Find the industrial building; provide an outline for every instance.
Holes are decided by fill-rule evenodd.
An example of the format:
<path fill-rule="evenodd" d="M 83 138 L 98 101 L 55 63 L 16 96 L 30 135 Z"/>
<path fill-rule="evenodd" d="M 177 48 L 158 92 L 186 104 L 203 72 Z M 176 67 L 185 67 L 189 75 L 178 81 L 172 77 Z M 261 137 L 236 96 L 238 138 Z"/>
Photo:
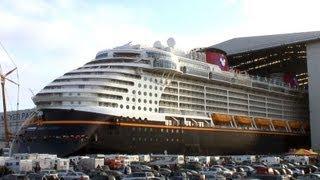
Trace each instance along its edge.
<path fill-rule="evenodd" d="M 215 48 L 223 50 L 227 53 L 228 62 L 230 67 L 240 71 L 244 71 L 251 75 L 256 76 L 272 78 L 275 75 L 285 78 L 285 76 L 294 76 L 296 79 L 296 86 L 307 91 L 309 96 L 309 112 L 304 112 L 310 116 L 306 121 L 310 120 L 311 140 L 312 148 L 320 151 L 320 132 L 318 128 L 320 125 L 320 113 L 319 109 L 320 105 L 320 82 L 318 78 L 320 77 L 320 31 L 316 31 L 312 32 L 307 32 L 283 34 L 234 38 L 209 47 L 207 48 Z"/>
<path fill-rule="evenodd" d="M 35 112 L 35 110 L 33 109 L 24 109 L 26 110 L 10 111 L 8 113 L 8 123 L 9 131 L 13 134 L 15 134 L 19 129 L 23 122 Z M 5 145 L 5 139 L 4 128 L 3 113 L 0 113 L 1 120 L 0 123 L 0 149 L 4 147 Z"/>

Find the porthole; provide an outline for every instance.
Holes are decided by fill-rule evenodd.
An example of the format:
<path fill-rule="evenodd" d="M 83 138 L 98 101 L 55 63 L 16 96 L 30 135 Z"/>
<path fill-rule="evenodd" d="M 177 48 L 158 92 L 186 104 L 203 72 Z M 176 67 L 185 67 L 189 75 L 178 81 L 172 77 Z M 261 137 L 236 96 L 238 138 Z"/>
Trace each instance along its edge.
<path fill-rule="evenodd" d="M 154 80 L 156 84 L 158 81 L 157 79 Z"/>
<path fill-rule="evenodd" d="M 152 78 L 150 78 L 149 81 L 152 82 Z"/>
<path fill-rule="evenodd" d="M 132 101 L 135 102 L 135 98 L 132 98 Z"/>
<path fill-rule="evenodd" d="M 147 101 L 148 100 L 144 99 L 144 103 L 147 103 Z"/>
<path fill-rule="evenodd" d="M 149 108 L 150 113 L 152 110 L 152 108 Z"/>
<path fill-rule="evenodd" d="M 152 104 L 152 100 L 149 100 L 149 103 Z"/>
<path fill-rule="evenodd" d="M 154 111 L 157 112 L 157 108 L 155 108 Z"/>
<path fill-rule="evenodd" d="M 135 106 L 132 106 L 132 109 L 135 110 Z"/>
<path fill-rule="evenodd" d="M 138 99 L 139 104 L 141 101 L 141 99 Z"/>
<path fill-rule="evenodd" d="M 164 88 L 160 87 L 160 91 L 161 90 Z"/>
<path fill-rule="evenodd" d="M 141 108 L 142 107 L 138 106 L 138 110 L 141 110 Z"/>
<path fill-rule="evenodd" d="M 152 89 L 152 85 L 149 85 L 149 89 Z"/>
<path fill-rule="evenodd" d="M 123 107 L 122 103 L 120 106 L 121 110 Z"/>
<path fill-rule="evenodd" d="M 152 93 L 150 91 L 149 96 L 152 97 Z"/>
<path fill-rule="evenodd" d="M 142 93 L 144 94 L 145 97 L 147 94 L 147 92 Z"/>
<path fill-rule="evenodd" d="M 148 85 L 144 84 L 144 88 L 147 88 L 147 86 Z"/>
<path fill-rule="evenodd" d="M 127 97 L 126 100 L 129 101 L 130 99 L 131 98 Z"/>
<path fill-rule="evenodd" d="M 147 109 L 146 107 L 143 108 L 145 112 Z"/>
<path fill-rule="evenodd" d="M 155 86 L 155 90 L 159 89 L 157 88 L 159 87 Z"/>
<path fill-rule="evenodd" d="M 139 89 L 141 86 L 140 82 L 138 85 Z"/>
<path fill-rule="evenodd" d="M 132 94 L 135 94 L 137 92 L 134 90 L 133 89 Z"/>
<path fill-rule="evenodd" d="M 157 97 L 157 94 L 154 94 L 155 97 Z"/>
<path fill-rule="evenodd" d="M 138 94 L 141 95 L 141 91 L 138 91 Z"/>
<path fill-rule="evenodd" d="M 129 109 L 129 105 L 128 106 L 127 104 L 126 109 Z"/>
<path fill-rule="evenodd" d="M 154 101 L 155 104 L 157 104 L 157 101 Z"/>

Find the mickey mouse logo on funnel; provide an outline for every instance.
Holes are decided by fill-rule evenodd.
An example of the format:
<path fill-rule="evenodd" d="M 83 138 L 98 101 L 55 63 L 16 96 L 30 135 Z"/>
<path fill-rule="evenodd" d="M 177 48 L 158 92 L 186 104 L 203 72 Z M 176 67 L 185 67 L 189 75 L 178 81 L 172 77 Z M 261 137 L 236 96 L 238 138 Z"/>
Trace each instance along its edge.
<path fill-rule="evenodd" d="M 226 60 L 222 55 L 219 60 L 221 64 L 222 67 L 225 67 L 226 63 Z"/>

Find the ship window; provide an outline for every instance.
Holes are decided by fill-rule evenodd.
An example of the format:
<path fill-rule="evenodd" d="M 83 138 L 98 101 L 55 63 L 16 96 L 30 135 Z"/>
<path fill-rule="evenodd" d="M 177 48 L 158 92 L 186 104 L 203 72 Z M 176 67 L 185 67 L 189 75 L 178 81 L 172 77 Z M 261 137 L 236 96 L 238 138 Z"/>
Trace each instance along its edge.
<path fill-rule="evenodd" d="M 136 92 L 137 91 L 133 90 L 132 93 L 135 94 Z"/>
<path fill-rule="evenodd" d="M 130 100 L 128 96 L 126 99 L 128 102 Z"/>
<path fill-rule="evenodd" d="M 160 87 L 160 91 L 161 90 L 164 88 Z"/>
<path fill-rule="evenodd" d="M 144 77 L 144 80 L 147 81 L 147 77 Z"/>
<path fill-rule="evenodd" d="M 127 104 L 126 109 L 129 109 L 129 105 L 128 106 Z"/>
<path fill-rule="evenodd" d="M 155 79 L 155 83 L 159 82 L 157 81 L 159 80 Z"/>
<path fill-rule="evenodd" d="M 149 103 L 152 104 L 152 100 L 149 100 Z"/>
<path fill-rule="evenodd" d="M 155 86 L 155 90 L 159 89 L 157 88 L 159 87 Z"/>
<path fill-rule="evenodd" d="M 147 86 L 148 85 L 144 84 L 144 88 L 147 88 Z"/>
<path fill-rule="evenodd" d="M 122 103 L 120 106 L 121 110 L 123 107 Z"/>
<path fill-rule="evenodd" d="M 155 104 L 157 104 L 157 101 L 154 101 Z"/>
<path fill-rule="evenodd" d="M 145 112 L 147 109 L 146 107 L 143 108 Z"/>
<path fill-rule="evenodd" d="M 151 86 L 150 84 L 149 89 L 152 89 L 152 85 Z"/>
<path fill-rule="evenodd" d="M 138 91 L 138 94 L 141 95 L 141 91 Z"/>
<path fill-rule="evenodd" d="M 152 78 L 150 78 L 149 81 L 152 82 Z"/>
<path fill-rule="evenodd" d="M 139 89 L 141 86 L 140 82 L 138 85 Z"/>
<path fill-rule="evenodd" d="M 135 110 L 135 106 L 132 106 L 132 109 Z"/>
<path fill-rule="evenodd" d="M 139 104 L 141 101 L 140 97 L 138 100 Z"/>
<path fill-rule="evenodd" d="M 147 101 L 148 100 L 144 99 L 144 103 L 147 103 Z"/>
<path fill-rule="evenodd" d="M 155 108 L 154 111 L 157 112 L 157 108 Z"/>
<path fill-rule="evenodd" d="M 152 110 L 152 108 L 149 108 L 150 113 Z"/>
<path fill-rule="evenodd" d="M 135 102 L 135 98 L 132 98 L 132 101 Z"/>
<path fill-rule="evenodd" d="M 157 94 L 154 94 L 155 97 L 157 97 Z"/>
<path fill-rule="evenodd" d="M 144 92 L 145 97 L 147 94 L 147 92 Z"/>
<path fill-rule="evenodd" d="M 138 110 L 141 110 L 141 108 L 142 107 L 138 106 Z"/>
<path fill-rule="evenodd" d="M 152 97 L 152 93 L 149 93 L 149 96 Z"/>

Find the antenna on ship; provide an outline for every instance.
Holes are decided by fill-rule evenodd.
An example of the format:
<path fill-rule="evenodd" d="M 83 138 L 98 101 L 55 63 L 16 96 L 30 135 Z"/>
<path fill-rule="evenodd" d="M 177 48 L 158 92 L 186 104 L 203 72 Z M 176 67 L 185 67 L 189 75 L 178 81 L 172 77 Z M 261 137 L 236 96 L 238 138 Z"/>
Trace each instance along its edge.
<path fill-rule="evenodd" d="M 10 56 L 7 51 L 4 47 L 0 41 L 0 45 L 12 62 L 15 66 L 16 67 L 6 73 L 4 73 L 3 74 L 2 69 L 0 64 L 0 74 L 1 88 L 2 92 L 1 94 L 2 98 L 3 110 L 3 114 L 4 128 L 6 145 L 9 147 L 9 145 L 12 135 L 8 127 L 8 121 L 6 105 L 6 100 L 5 87 L 6 81 L 8 81 L 18 86 L 18 89 L 19 89 L 19 84 L 16 82 L 7 77 L 15 71 L 17 71 L 17 68 L 14 62 Z M 18 108 L 19 102 L 18 100 L 17 104 L 17 108 Z M 18 90 L 18 94 L 19 94 L 19 90 Z M 19 97 L 20 96 L 16 97 L 19 98 Z M 17 77 L 18 79 L 18 74 Z"/>

